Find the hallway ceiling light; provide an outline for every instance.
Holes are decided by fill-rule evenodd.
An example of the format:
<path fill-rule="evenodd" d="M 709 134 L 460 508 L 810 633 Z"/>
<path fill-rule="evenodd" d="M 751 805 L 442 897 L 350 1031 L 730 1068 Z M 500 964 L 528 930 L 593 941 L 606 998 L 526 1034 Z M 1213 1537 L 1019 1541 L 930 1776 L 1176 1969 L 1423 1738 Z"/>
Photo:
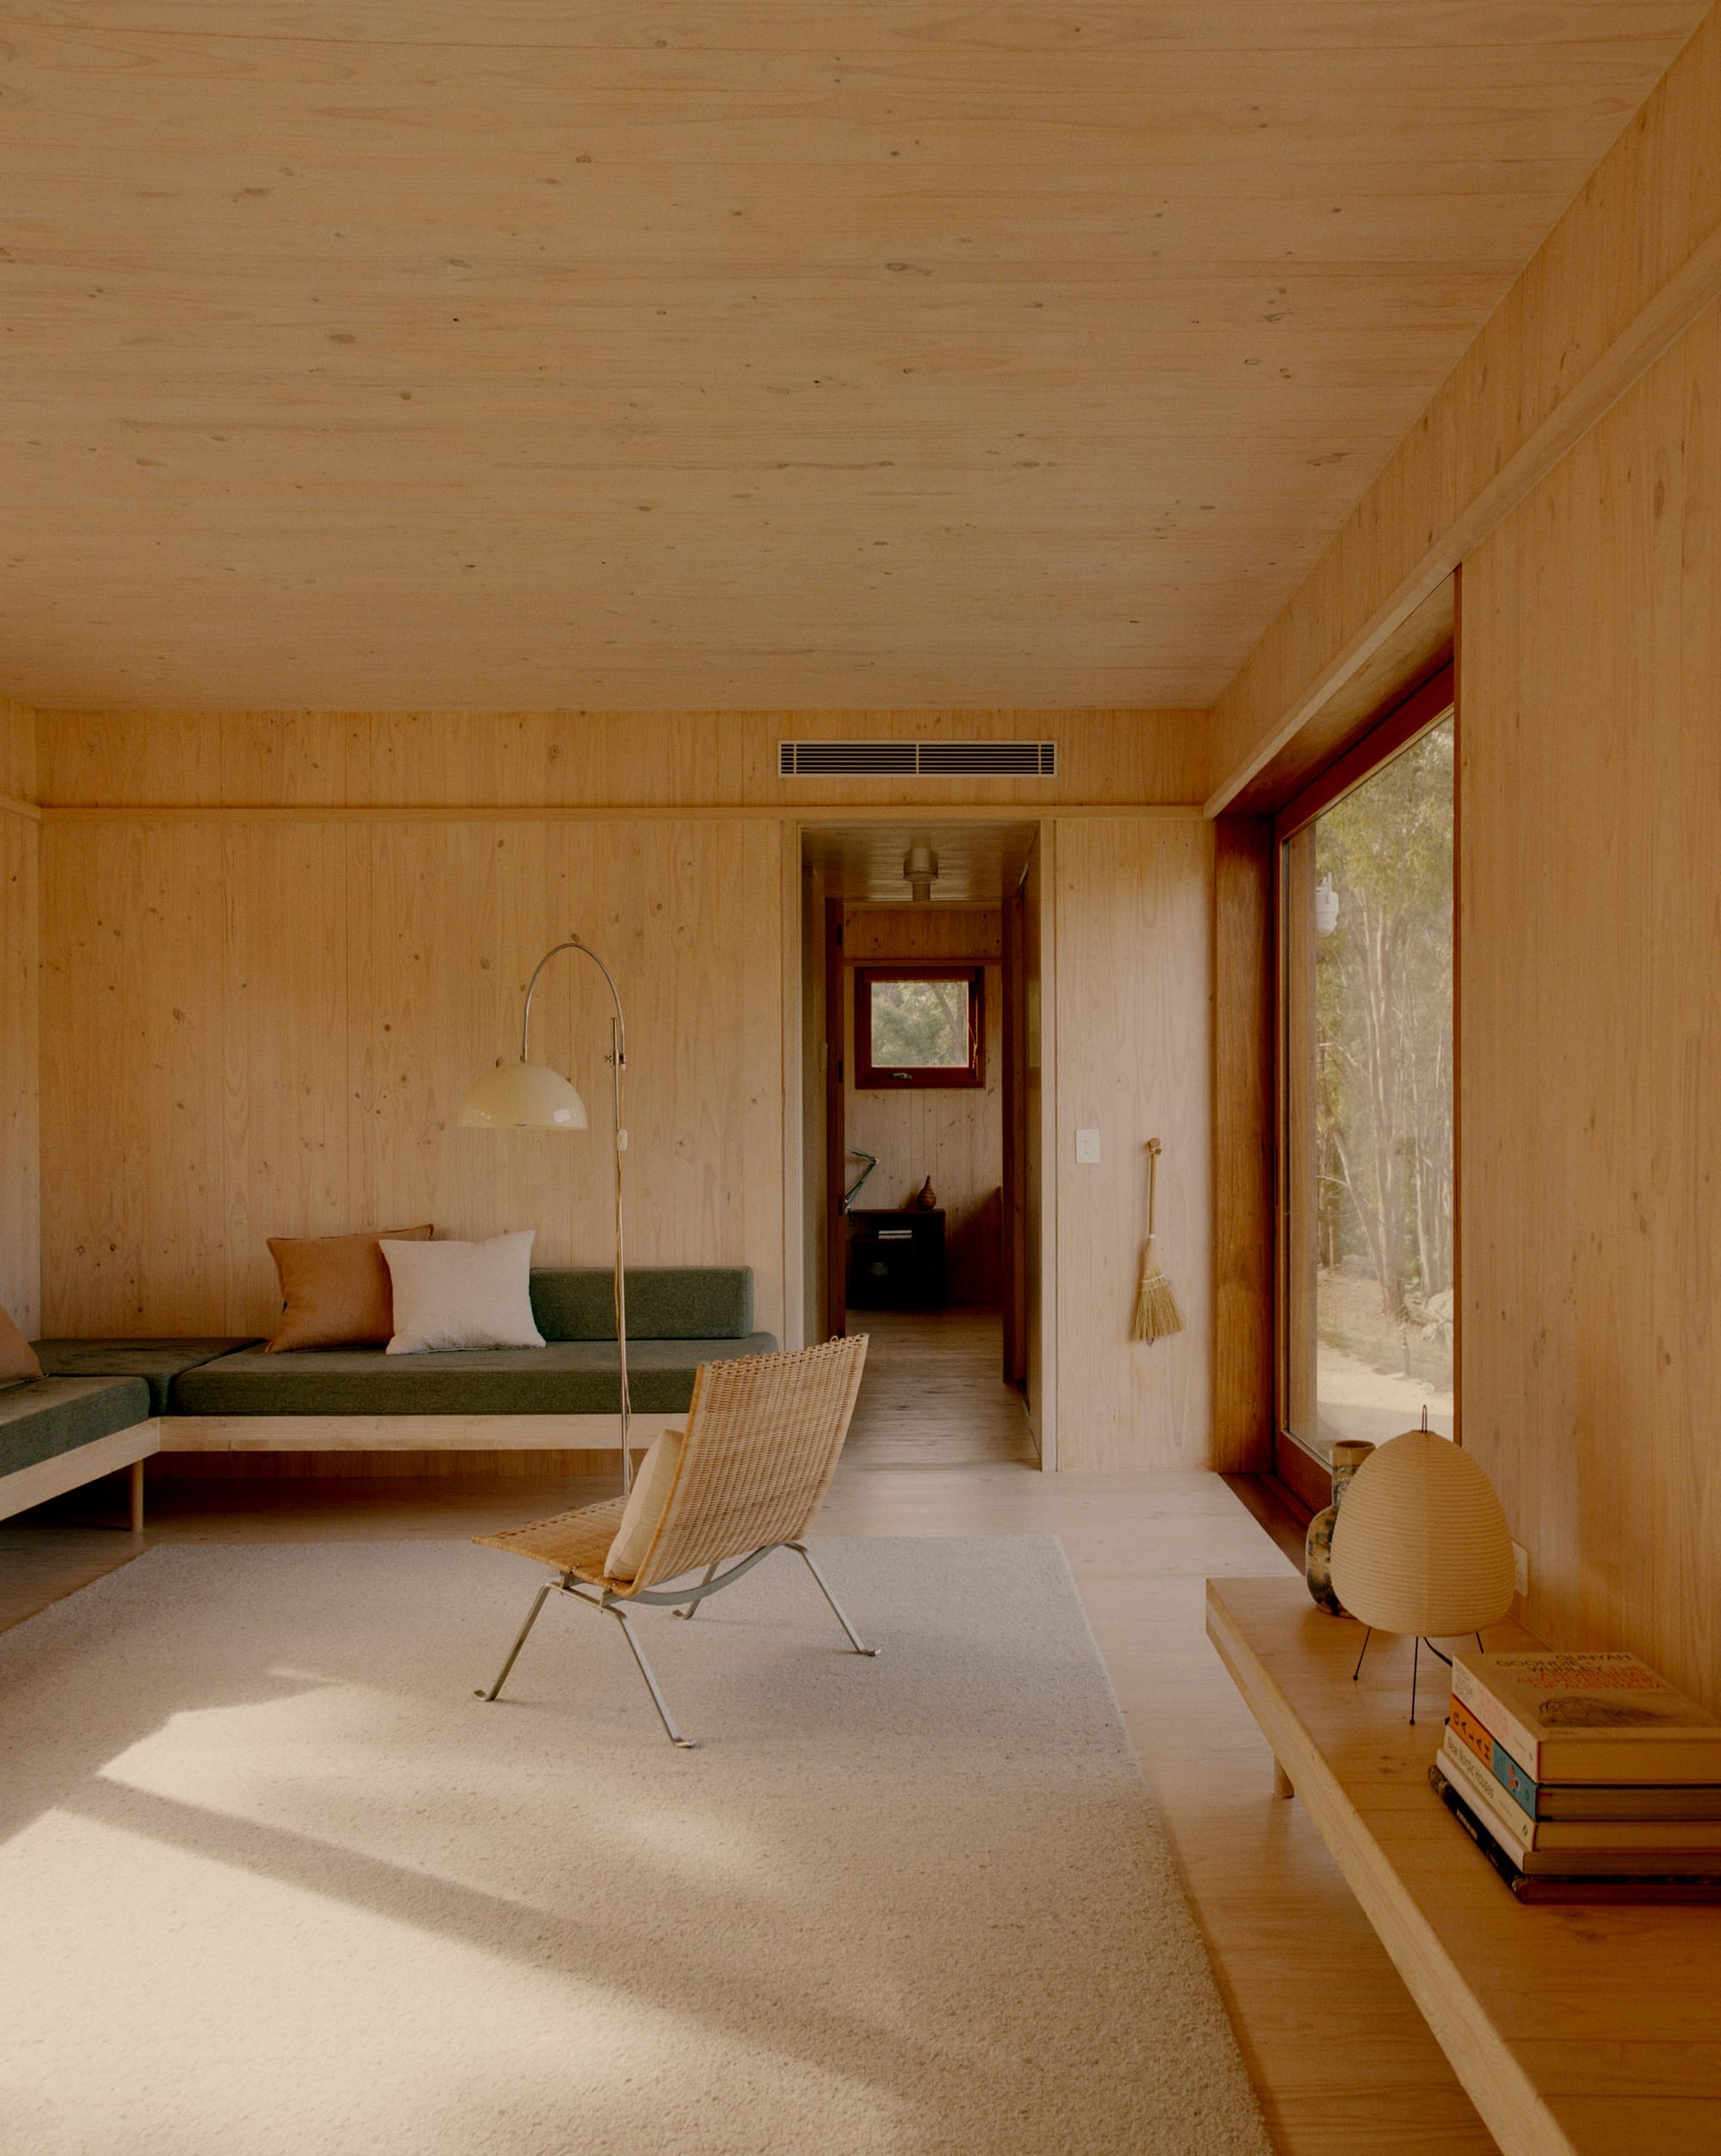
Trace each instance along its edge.
<path fill-rule="evenodd" d="M 928 840 L 915 839 L 903 861 L 903 877 L 910 886 L 914 903 L 928 903 L 932 896 L 932 886 L 939 874 L 938 856 Z"/>

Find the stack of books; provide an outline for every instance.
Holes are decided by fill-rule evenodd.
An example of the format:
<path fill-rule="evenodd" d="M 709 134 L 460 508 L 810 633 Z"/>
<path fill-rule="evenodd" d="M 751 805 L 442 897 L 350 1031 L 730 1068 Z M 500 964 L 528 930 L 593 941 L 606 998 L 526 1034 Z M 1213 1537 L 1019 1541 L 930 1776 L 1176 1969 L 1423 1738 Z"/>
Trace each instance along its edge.
<path fill-rule="evenodd" d="M 1632 1654 L 1539 1652 L 1490 1653 L 1464 1650 L 1454 1658 L 1450 1713 L 1439 1758 L 1428 1772 L 1433 1787 L 1520 1899 L 1527 1901 L 1721 1901 L 1721 1724 Z"/>

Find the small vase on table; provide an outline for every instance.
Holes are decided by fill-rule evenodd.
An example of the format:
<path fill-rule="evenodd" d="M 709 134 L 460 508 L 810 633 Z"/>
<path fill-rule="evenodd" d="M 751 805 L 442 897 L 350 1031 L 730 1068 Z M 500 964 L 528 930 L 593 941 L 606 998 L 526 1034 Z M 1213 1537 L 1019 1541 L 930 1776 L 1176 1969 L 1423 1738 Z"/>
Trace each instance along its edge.
<path fill-rule="evenodd" d="M 1344 1492 L 1360 1467 L 1375 1448 L 1366 1441 L 1343 1441 L 1335 1443 L 1331 1453 L 1332 1502 L 1310 1521 L 1305 1540 L 1305 1577 L 1309 1591 L 1317 1607 L 1339 1617 L 1347 1615 L 1331 1585 L 1331 1549 L 1333 1531 Z"/>

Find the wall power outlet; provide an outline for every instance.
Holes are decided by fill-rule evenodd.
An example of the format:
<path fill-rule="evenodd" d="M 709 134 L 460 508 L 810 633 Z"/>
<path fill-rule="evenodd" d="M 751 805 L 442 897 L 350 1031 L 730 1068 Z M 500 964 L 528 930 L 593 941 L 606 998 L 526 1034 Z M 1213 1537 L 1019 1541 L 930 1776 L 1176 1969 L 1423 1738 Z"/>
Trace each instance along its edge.
<path fill-rule="evenodd" d="M 1521 1597 L 1528 1595 L 1530 1585 L 1530 1563 L 1528 1552 L 1525 1547 L 1514 1541 L 1511 1545 L 1513 1555 L 1514 1592 Z"/>

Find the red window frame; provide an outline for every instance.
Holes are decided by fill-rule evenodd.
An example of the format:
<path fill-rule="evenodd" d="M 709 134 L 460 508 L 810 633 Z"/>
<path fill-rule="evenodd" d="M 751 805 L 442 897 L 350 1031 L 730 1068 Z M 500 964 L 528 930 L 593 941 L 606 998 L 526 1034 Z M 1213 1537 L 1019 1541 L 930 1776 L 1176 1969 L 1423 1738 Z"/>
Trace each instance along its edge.
<path fill-rule="evenodd" d="M 856 1089 L 898 1091 L 926 1089 L 975 1089 L 984 1085 L 984 964 L 880 962 L 854 967 L 854 1049 Z M 967 986 L 969 1060 L 964 1066 L 874 1066 L 871 1051 L 872 986 L 874 983 L 916 980 L 959 981 Z"/>
<path fill-rule="evenodd" d="M 1450 714 L 1459 726 L 1455 666 L 1450 659 L 1415 690 L 1375 720 L 1362 737 L 1306 782 L 1273 818 L 1274 1123 L 1275 1141 L 1274 1477 L 1313 1511 L 1331 1502 L 1331 1474 L 1326 1462 L 1291 1429 L 1289 1421 L 1291 1300 L 1289 1255 L 1291 1159 L 1287 948 L 1285 903 L 1286 846 L 1313 821 Z M 1454 994 L 1453 1012 L 1455 1112 L 1459 1107 L 1460 1010 L 1459 805 L 1455 800 L 1453 871 Z M 1461 1115 L 1454 1112 L 1454 1226 L 1457 1258 L 1454 1278 L 1461 1307 L 1462 1197 Z M 1461 1394 L 1462 1325 L 1454 1337 L 1454 1393 Z M 1454 1442 L 1463 1442 L 1460 1413 L 1454 1418 Z"/>

